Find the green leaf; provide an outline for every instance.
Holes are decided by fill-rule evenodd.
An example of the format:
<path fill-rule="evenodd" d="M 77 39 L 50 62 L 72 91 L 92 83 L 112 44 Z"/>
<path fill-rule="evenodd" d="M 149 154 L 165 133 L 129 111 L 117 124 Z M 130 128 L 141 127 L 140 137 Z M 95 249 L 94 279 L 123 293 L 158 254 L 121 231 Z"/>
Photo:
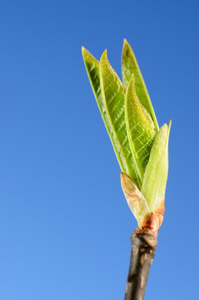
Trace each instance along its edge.
<path fill-rule="evenodd" d="M 112 143 L 115 152 L 119 162 L 120 166 L 123 171 L 127 169 L 123 163 L 118 153 L 118 143 L 107 113 L 105 104 L 102 95 L 100 83 L 99 65 L 99 61 L 98 61 L 93 57 L 89 51 L 87 51 L 83 46 L 82 48 L 82 53 L 86 69 L 90 82 L 92 89 L 94 94 L 102 117 L 106 128 Z"/>
<path fill-rule="evenodd" d="M 139 182 L 135 172 L 133 159 L 128 139 L 125 120 L 125 111 L 124 107 L 125 97 L 125 87 L 124 87 L 116 73 L 111 66 L 108 60 L 106 50 L 102 55 L 100 62 L 100 79 L 101 89 L 105 105 L 106 106 L 107 116 L 110 121 L 111 131 L 113 132 L 112 137 L 112 141 L 114 146 L 115 152 L 117 157 L 122 171 L 127 174 L 140 186 L 140 182 Z"/>
<path fill-rule="evenodd" d="M 134 54 L 130 46 L 126 40 L 124 40 L 122 55 L 122 76 L 125 87 L 127 87 L 131 79 L 133 73 L 134 74 L 135 86 L 136 93 L 140 101 L 147 111 L 153 120 L 156 131 L 157 133 L 159 129 L 159 128 L 158 124 L 152 104 L 149 95 L 143 78 L 136 59 Z"/>
<path fill-rule="evenodd" d="M 168 173 L 168 144 L 171 121 L 168 127 L 166 123 L 161 127 L 155 138 L 154 143 L 152 147 L 150 156 L 148 164 L 145 172 L 141 191 L 148 203 L 151 212 L 155 211 L 158 206 L 160 201 L 164 199 L 165 195 L 166 186 Z"/>
<path fill-rule="evenodd" d="M 106 115 L 105 105 L 104 104 L 102 96 L 100 84 L 99 65 L 99 61 L 98 61 L 93 57 L 89 51 L 87 51 L 83 46 L 82 49 L 82 53 L 86 69 L 91 85 L 92 89 L 94 94 L 100 111 L 108 132 L 110 131 L 110 126 L 109 121 Z"/>
<path fill-rule="evenodd" d="M 144 181 L 143 180 L 145 169 L 148 162 L 149 157 L 152 145 L 154 140 L 155 134 L 155 130 L 153 122 L 150 116 L 146 110 L 142 105 L 137 97 L 134 85 L 134 76 L 133 74 L 130 81 L 126 92 L 125 109 L 125 117 L 126 121 L 128 138 L 130 143 L 131 150 L 135 164 L 134 165 L 136 175 L 140 182 Z"/>

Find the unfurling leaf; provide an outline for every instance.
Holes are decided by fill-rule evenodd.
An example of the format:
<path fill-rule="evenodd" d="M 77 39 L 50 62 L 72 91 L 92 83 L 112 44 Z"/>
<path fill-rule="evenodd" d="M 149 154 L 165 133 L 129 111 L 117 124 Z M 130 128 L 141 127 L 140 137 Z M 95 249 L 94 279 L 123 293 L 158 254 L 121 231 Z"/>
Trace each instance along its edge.
<path fill-rule="evenodd" d="M 107 130 L 110 137 L 111 139 L 113 133 L 111 132 L 111 128 L 109 120 L 107 117 L 106 109 L 105 108 L 105 104 L 103 100 L 101 91 L 100 82 L 99 65 L 99 61 L 98 61 L 93 57 L 89 51 L 87 51 L 83 46 L 82 48 L 82 53 L 86 69 L 90 82 L 91 86 L 97 102 L 102 117 Z"/>
<path fill-rule="evenodd" d="M 107 117 L 110 121 L 110 125 L 112 129 L 113 135 L 113 141 L 115 145 L 115 152 L 121 167 L 121 170 L 127 174 L 138 184 L 137 177 L 135 172 L 134 162 L 128 138 L 125 120 L 125 94 L 126 90 L 116 73 L 111 66 L 108 60 L 106 51 L 104 51 L 100 60 L 100 68 L 99 66 L 100 74 L 100 81 L 102 94 L 106 109 Z"/>
<path fill-rule="evenodd" d="M 122 139 L 124 137 L 128 135 L 121 132 L 121 138 L 117 136 L 116 130 L 112 124 L 111 119 L 108 112 L 107 107 L 106 101 L 109 95 L 105 95 L 105 93 L 103 90 L 103 96 L 102 93 L 102 88 L 104 90 L 103 78 L 100 80 L 100 62 L 93 57 L 89 51 L 82 47 L 82 53 L 86 69 L 90 82 L 91 86 L 99 108 L 102 117 L 106 128 L 110 138 L 117 158 L 120 166 L 121 170 L 132 176 L 133 170 L 129 167 L 132 165 L 132 161 L 130 149 L 127 138 L 126 137 L 127 143 L 123 142 Z M 103 70 L 102 65 L 101 68 L 102 76 L 103 74 Z M 111 75 L 106 78 L 109 79 Z M 123 93 L 121 97 L 124 97 Z M 126 89 L 123 87 L 124 91 Z M 123 108 L 124 110 L 124 103 Z M 108 65 L 108 59 L 107 62 Z M 122 129 L 125 130 L 125 128 Z M 101 83 L 102 80 L 102 84 Z"/>
<path fill-rule="evenodd" d="M 141 191 L 148 203 L 149 207 L 151 211 L 155 211 L 159 205 L 161 201 L 165 198 L 165 194 L 168 172 L 168 144 L 171 121 L 168 127 L 166 123 L 161 127 L 155 138 L 151 151 L 148 164 L 145 172 Z"/>
<path fill-rule="evenodd" d="M 152 104 L 142 75 L 140 69 L 133 51 L 125 38 L 124 41 L 122 55 L 122 75 L 124 86 L 127 87 L 131 79 L 133 73 L 134 77 L 135 85 L 135 90 L 138 97 L 140 101 L 147 111 L 153 120 L 156 131 L 157 133 L 159 129 L 159 128 L 158 124 Z"/>
<path fill-rule="evenodd" d="M 130 143 L 131 150 L 135 164 L 134 169 L 135 167 L 136 174 L 138 178 L 138 182 L 142 183 L 143 178 L 145 169 L 148 162 L 149 157 L 154 138 L 155 134 L 155 130 L 153 122 L 150 116 L 146 110 L 140 102 L 136 94 L 134 86 L 134 74 L 129 83 L 126 94 L 125 109 L 125 118 L 127 129 L 128 138 Z M 141 188 L 141 185 L 137 187 Z"/>

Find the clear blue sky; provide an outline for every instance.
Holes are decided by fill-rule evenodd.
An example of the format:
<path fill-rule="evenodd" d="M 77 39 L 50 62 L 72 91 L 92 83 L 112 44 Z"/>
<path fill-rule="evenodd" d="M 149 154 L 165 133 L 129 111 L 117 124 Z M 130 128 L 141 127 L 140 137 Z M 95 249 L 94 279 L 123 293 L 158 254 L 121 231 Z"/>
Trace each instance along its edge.
<path fill-rule="evenodd" d="M 129 264 L 130 236 L 136 226 L 136 222 L 127 205 L 120 186 L 120 170 L 90 87 L 81 55 L 82 44 L 98 59 L 107 47 L 109 60 L 116 71 L 120 74 L 120 62 L 123 39 L 126 38 L 134 50 L 150 94 L 160 125 L 173 119 L 170 141 L 170 166 L 166 197 L 166 216 L 158 238 L 159 243 L 146 290 L 146 300 L 197 299 L 198 292 L 199 246 L 199 225 L 198 218 L 199 202 L 197 189 L 199 160 L 198 119 L 199 101 L 198 90 L 199 74 L 199 1 L 136 1 L 132 0 L 114 1 L 64 1 L 57 0 L 11 1 L 1 1 L 0 10 L 0 146 L 0 299 L 5 300 L 98 300 L 123 299 Z"/>

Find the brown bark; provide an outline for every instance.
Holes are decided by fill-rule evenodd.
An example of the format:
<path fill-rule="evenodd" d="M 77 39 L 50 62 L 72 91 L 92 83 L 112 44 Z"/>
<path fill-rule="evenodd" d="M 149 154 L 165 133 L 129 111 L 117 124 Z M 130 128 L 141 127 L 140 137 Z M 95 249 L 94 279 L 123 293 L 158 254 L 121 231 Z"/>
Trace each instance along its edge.
<path fill-rule="evenodd" d="M 154 256 L 157 245 L 157 233 L 147 229 L 140 228 L 136 228 L 131 236 L 131 240 L 132 246 L 130 264 L 128 277 L 126 287 L 125 300 L 141 300 L 144 298 L 145 290 L 149 273 L 150 267 L 153 261 Z"/>

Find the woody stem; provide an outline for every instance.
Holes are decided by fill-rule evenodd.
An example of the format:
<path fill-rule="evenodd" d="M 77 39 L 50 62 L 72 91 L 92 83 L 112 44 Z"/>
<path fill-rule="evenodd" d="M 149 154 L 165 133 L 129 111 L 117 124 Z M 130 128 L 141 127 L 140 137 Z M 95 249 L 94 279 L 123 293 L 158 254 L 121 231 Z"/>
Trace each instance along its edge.
<path fill-rule="evenodd" d="M 150 230 L 140 228 L 136 228 L 130 238 L 132 246 L 130 264 L 128 277 L 126 287 L 125 300 L 141 300 L 144 298 L 145 290 L 149 273 L 150 267 L 153 261 L 154 256 L 157 245 L 157 235 Z"/>

